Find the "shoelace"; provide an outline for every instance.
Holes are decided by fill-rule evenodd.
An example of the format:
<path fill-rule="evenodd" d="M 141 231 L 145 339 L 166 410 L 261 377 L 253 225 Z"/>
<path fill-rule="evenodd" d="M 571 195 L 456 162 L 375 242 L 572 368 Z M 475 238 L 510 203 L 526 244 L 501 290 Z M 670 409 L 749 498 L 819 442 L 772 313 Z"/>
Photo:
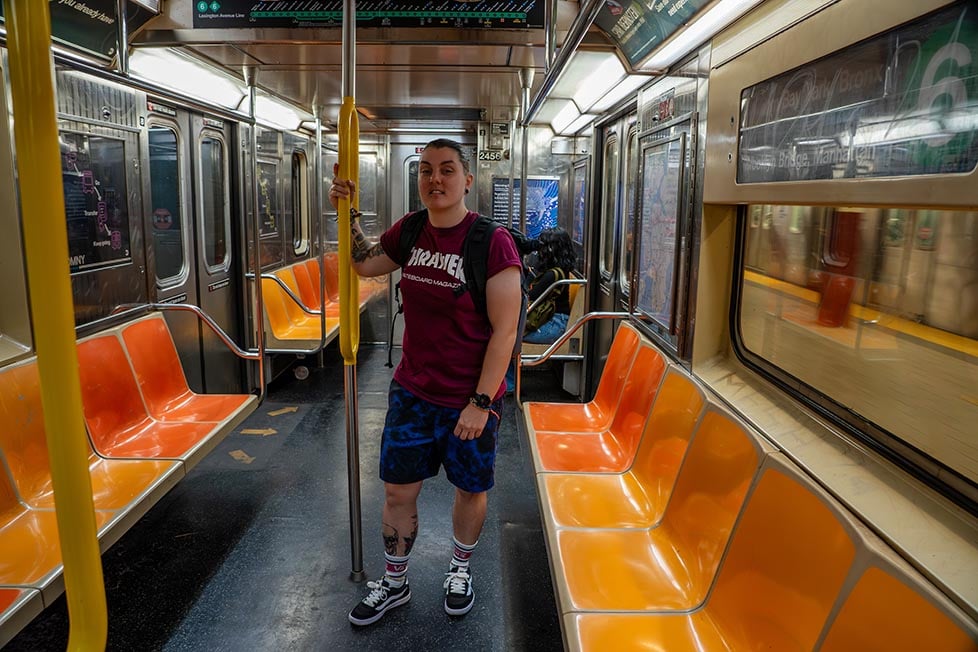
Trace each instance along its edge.
<path fill-rule="evenodd" d="M 447 572 L 444 587 L 448 589 L 450 593 L 466 595 L 470 578 L 468 571 L 465 568 Z"/>
<path fill-rule="evenodd" d="M 386 599 L 388 595 L 389 587 L 384 584 L 382 579 L 377 581 L 367 581 L 367 587 L 373 590 L 362 601 L 371 607 L 376 607 L 378 603 L 379 603 Z"/>

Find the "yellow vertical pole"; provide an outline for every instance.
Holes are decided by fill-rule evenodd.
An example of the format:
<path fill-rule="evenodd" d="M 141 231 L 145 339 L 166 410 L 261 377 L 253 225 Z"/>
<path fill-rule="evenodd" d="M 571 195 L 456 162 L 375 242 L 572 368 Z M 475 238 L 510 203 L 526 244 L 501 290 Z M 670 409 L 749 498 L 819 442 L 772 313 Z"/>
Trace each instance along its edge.
<path fill-rule="evenodd" d="M 340 318 L 340 348 L 346 365 L 356 365 L 359 340 L 359 278 L 349 263 L 351 249 L 350 208 L 359 209 L 359 168 L 358 153 L 359 131 L 358 119 L 353 98 L 348 96 L 344 98 L 340 111 L 339 130 L 340 145 L 339 158 L 339 177 L 354 180 L 357 189 L 350 198 L 341 198 L 338 207 Z"/>
<path fill-rule="evenodd" d="M 68 267 L 68 252 L 55 105 L 49 3 L 35 0 L 4 0 L 5 16 L 9 53 L 17 164 L 31 306 L 48 445 L 70 621 L 68 650 L 104 650 L 107 633 L 106 603 L 88 463 L 88 447 L 83 416 L 74 325 L 73 303 Z"/>

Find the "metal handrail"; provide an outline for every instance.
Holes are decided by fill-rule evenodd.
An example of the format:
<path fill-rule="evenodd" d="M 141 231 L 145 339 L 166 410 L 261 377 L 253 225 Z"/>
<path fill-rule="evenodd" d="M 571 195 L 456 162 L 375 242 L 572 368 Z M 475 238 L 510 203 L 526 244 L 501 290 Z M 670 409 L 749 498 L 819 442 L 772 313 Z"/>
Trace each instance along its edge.
<path fill-rule="evenodd" d="M 587 279 L 568 278 L 556 281 L 548 287 L 546 291 L 530 304 L 527 309 L 528 312 L 535 308 L 557 287 L 563 285 L 587 285 Z"/>
<path fill-rule="evenodd" d="M 199 307 L 191 304 L 161 303 L 147 303 L 145 304 L 121 304 L 114 309 L 112 314 L 135 309 L 143 308 L 148 312 L 153 310 L 164 311 L 180 311 L 191 312 L 199 317 L 238 358 L 249 360 L 260 360 L 261 356 L 259 352 L 247 350 L 238 346 L 216 322 Z"/>
<path fill-rule="evenodd" d="M 318 316 L 322 314 L 322 310 L 316 310 L 307 306 L 281 278 L 274 274 L 270 273 L 262 273 L 261 278 L 275 281 L 278 286 L 292 299 L 303 312 L 313 316 Z M 254 280 L 254 274 L 249 272 L 245 275 L 248 280 Z"/>

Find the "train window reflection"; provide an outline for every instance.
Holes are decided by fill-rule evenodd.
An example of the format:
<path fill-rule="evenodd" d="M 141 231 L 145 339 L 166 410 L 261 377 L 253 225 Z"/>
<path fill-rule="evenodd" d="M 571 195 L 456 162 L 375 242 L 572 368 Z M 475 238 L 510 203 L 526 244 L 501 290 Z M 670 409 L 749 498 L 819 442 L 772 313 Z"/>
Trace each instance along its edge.
<path fill-rule="evenodd" d="M 227 247 L 230 239 L 230 223 L 225 171 L 226 169 L 224 143 L 215 137 L 203 136 L 200 142 L 200 177 L 203 243 L 204 260 L 209 270 L 224 268 L 228 265 Z"/>
<path fill-rule="evenodd" d="M 292 199 L 292 214 L 293 250 L 296 255 L 302 255 L 308 250 L 310 225 L 308 195 L 308 178 L 305 151 L 297 150 L 292 153 L 291 161 Z"/>
<path fill-rule="evenodd" d="M 602 276 L 609 279 L 614 266 L 615 222 L 618 195 L 617 191 L 619 164 L 620 146 L 618 138 L 612 135 L 605 147 L 605 158 L 602 176 L 604 183 L 602 195 L 602 206 L 600 240 L 601 246 L 600 268 Z"/>
<path fill-rule="evenodd" d="M 634 126 L 629 133 L 626 147 L 625 172 L 625 212 L 623 222 L 622 255 L 623 267 L 620 271 L 620 282 L 623 289 L 626 294 L 630 293 L 632 266 L 632 258 L 634 246 L 634 233 L 637 210 L 637 187 L 639 176 L 639 154 L 638 131 Z"/>
<path fill-rule="evenodd" d="M 745 348 L 836 402 L 841 410 L 854 412 L 891 435 L 973 482 L 978 482 L 978 440 L 974 428 L 978 415 L 978 212 L 755 205 L 748 207 L 739 323 Z"/>
<path fill-rule="evenodd" d="M 148 131 L 149 143 L 149 164 L 152 210 L 152 243 L 155 259 L 157 286 L 164 287 L 180 282 L 186 268 L 184 235 L 185 229 L 180 188 L 180 175 L 181 165 L 177 134 L 172 128 L 165 126 L 151 126 Z"/>

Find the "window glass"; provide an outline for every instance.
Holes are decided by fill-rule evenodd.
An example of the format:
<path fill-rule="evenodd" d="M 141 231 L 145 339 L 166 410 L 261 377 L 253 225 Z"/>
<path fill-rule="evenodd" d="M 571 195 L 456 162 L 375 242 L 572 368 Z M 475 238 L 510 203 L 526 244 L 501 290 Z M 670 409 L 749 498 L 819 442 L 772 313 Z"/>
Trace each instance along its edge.
<path fill-rule="evenodd" d="M 639 176 L 639 157 L 638 130 L 633 128 L 629 133 L 626 148 L 625 193 L 625 212 L 623 221 L 622 256 L 622 268 L 619 272 L 620 276 L 620 284 L 627 295 L 630 290 L 632 267 L 632 259 L 634 247 L 634 233 L 637 205 L 637 187 Z"/>
<path fill-rule="evenodd" d="M 291 177 L 292 183 L 292 216 L 293 248 L 296 255 L 304 254 L 308 250 L 310 225 L 309 212 L 308 172 L 306 162 L 306 156 L 304 151 L 298 150 L 293 152 L 291 161 L 292 167 Z"/>
<path fill-rule="evenodd" d="M 227 249 L 230 237 L 229 209 L 227 200 L 225 152 L 223 142 L 216 138 L 204 135 L 200 142 L 200 156 L 201 220 L 203 235 L 203 250 L 205 263 L 209 269 L 224 267 L 229 263 Z"/>
<path fill-rule="evenodd" d="M 739 314 L 742 343 L 747 350 L 835 402 L 840 413 L 851 413 L 880 427 L 879 439 L 896 439 L 972 481 L 978 480 L 978 345 L 978 212 L 864 208 L 754 205 L 747 207 L 742 292 Z"/>
<path fill-rule="evenodd" d="M 601 244 L 601 258 L 600 263 L 602 276 L 610 276 L 614 267 L 615 221 L 616 216 L 619 160 L 620 149 L 618 138 L 612 136 L 605 146 L 604 168 L 602 175 L 603 182 L 602 217 L 600 236 Z"/>
<path fill-rule="evenodd" d="M 155 258 L 157 284 L 162 287 L 179 278 L 184 271 L 186 262 L 184 236 L 185 228 L 180 189 L 180 165 L 177 133 L 171 127 L 155 125 L 149 128 L 149 165 L 152 211 L 152 242 Z"/>

